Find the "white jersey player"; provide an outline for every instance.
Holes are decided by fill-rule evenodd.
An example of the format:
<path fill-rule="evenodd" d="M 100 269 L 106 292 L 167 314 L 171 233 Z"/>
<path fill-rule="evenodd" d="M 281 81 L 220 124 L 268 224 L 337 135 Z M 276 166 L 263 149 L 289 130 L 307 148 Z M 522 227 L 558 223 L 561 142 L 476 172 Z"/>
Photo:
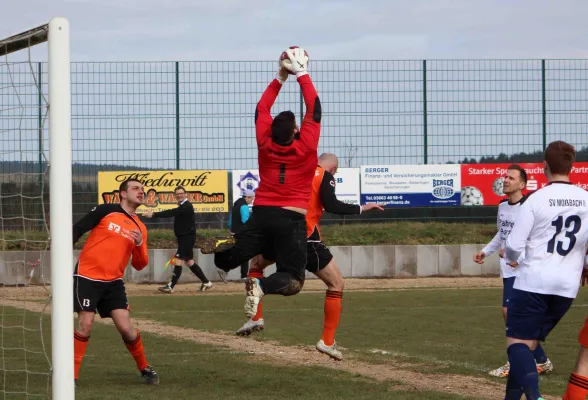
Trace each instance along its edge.
<path fill-rule="evenodd" d="M 524 250 L 524 257 L 519 263 L 512 296 L 509 303 L 506 326 L 507 352 L 511 366 L 506 389 L 506 398 L 520 398 L 524 393 L 529 400 L 541 399 L 536 366 L 532 351 L 536 349 L 539 342 L 544 340 L 569 309 L 578 291 L 584 263 L 585 248 L 588 241 L 588 223 L 581 223 L 588 220 L 588 193 L 570 183 L 569 177 L 576 154 L 573 146 L 561 141 L 555 141 L 546 148 L 544 156 L 544 170 L 549 182 L 547 186 L 529 195 L 521 206 L 513 227 L 506 241 L 505 256 L 507 263 L 515 263 Z"/>
<path fill-rule="evenodd" d="M 517 270 L 516 265 L 512 266 L 507 264 L 503 256 L 503 252 L 506 244 L 506 240 L 513 226 L 521 204 L 524 200 L 523 194 L 527 181 L 527 175 L 525 170 L 519 165 L 513 164 L 507 168 L 504 178 L 503 192 L 507 195 L 507 198 L 501 201 L 498 207 L 497 222 L 497 227 L 498 231 L 492 241 L 479 252 L 474 255 L 474 261 L 480 264 L 484 263 L 484 259 L 497 251 L 500 251 L 500 275 L 503 280 L 502 313 L 506 322 L 507 309 L 513 290 Z M 538 373 L 545 373 L 553 370 L 552 363 L 547 357 L 542 347 L 540 345 L 534 352 Z M 489 375 L 497 377 L 507 377 L 510 370 L 510 364 L 507 362 L 506 364 L 489 372 Z M 524 257 L 524 253 L 518 258 L 521 259 Z"/>

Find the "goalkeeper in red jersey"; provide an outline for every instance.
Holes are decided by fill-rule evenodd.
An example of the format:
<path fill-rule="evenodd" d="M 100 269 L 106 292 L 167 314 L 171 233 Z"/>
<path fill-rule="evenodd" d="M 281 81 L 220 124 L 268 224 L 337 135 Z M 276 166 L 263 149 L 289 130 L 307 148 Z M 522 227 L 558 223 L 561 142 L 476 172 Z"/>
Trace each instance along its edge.
<path fill-rule="evenodd" d="M 306 112 L 299 129 L 294 114 L 290 111 L 281 112 L 273 119 L 270 110 L 289 74 L 280 66 L 276 77 L 269 85 L 258 102 L 255 113 L 255 122 L 260 178 L 260 184 L 257 190 L 252 216 L 234 238 L 234 246 L 230 249 L 215 253 L 215 265 L 222 270 L 229 271 L 236 268 L 270 246 L 276 254 L 276 272 L 265 278 L 247 278 L 246 283 L 246 293 L 245 312 L 248 317 L 253 317 L 257 311 L 257 306 L 262 296 L 270 294 L 295 295 L 301 290 L 304 280 L 306 260 L 306 231 L 305 216 L 307 212 L 312 183 L 318 159 L 317 152 L 320 133 L 321 107 L 319 98 L 307 70 L 307 59 L 302 48 L 294 48 L 286 51 L 292 63 L 291 69 L 300 85 L 306 108 Z M 220 248 L 213 245 L 215 251 Z"/>
<path fill-rule="evenodd" d="M 103 318 L 111 318 L 120 333 L 125 344 L 134 359 L 145 382 L 149 384 L 159 384 L 159 376 L 147 362 L 140 333 L 133 325 L 131 321 L 128 302 L 123 281 L 124 272 L 129 261 L 136 270 L 141 270 L 148 265 L 147 236 L 147 229 L 135 213 L 137 208 L 143 203 L 144 193 L 143 186 L 139 180 L 130 179 L 120 184 L 119 192 L 121 199 L 120 204 L 103 204 L 96 207 L 73 226 L 73 242 L 76 243 L 85 232 L 91 232 L 83 247 L 75 268 L 73 293 L 74 297 L 74 311 L 78 313 L 78 326 L 74 331 L 74 348 L 75 380 L 77 381 L 81 364 L 90 336 L 96 311 Z"/>
<path fill-rule="evenodd" d="M 344 284 L 344 279 L 329 249 L 322 241 L 319 224 L 324 211 L 339 215 L 358 215 L 371 210 L 384 210 L 379 204 L 354 205 L 345 203 L 337 199 L 335 189 L 335 181 L 334 176 L 338 168 L 338 158 L 335 154 L 324 153 L 319 157 L 319 161 L 312 184 L 312 190 L 308 212 L 306 216 L 307 250 L 307 259 L 306 270 L 314 274 L 324 282 L 327 287 L 324 305 L 324 321 L 323 334 L 316 346 L 317 350 L 337 360 L 343 360 L 343 355 L 337 348 L 335 341 L 335 335 L 339 322 L 342 309 L 342 300 Z M 249 276 L 259 278 L 263 277 L 263 269 L 274 263 L 276 256 L 272 248 L 268 248 L 252 260 Z M 262 314 L 262 302 L 259 303 L 257 314 L 249 320 L 235 333 L 241 336 L 245 336 L 264 329 L 264 320 Z"/>

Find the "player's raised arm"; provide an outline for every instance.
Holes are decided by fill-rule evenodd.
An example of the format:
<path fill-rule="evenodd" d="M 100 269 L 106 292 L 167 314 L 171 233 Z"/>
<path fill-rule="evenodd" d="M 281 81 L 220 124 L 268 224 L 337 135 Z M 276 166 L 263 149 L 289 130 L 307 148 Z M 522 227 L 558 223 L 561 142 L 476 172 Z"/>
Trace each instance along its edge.
<path fill-rule="evenodd" d="M 347 204 L 341 201 L 336 197 L 335 186 L 335 181 L 333 175 L 327 171 L 325 171 L 323 177 L 319 190 L 319 197 L 324 208 L 327 212 L 340 215 L 346 215 L 361 214 L 362 209 L 360 205 Z"/>
<path fill-rule="evenodd" d="M 263 141 L 271 136 L 271 125 L 273 120 L 270 111 L 276 99 L 283 84 L 288 79 L 288 74 L 280 65 L 276 76 L 268 86 L 262 95 L 256 107 L 255 116 L 256 137 L 258 146 L 263 143 Z"/>
<path fill-rule="evenodd" d="M 148 239 L 147 228 L 143 227 L 140 237 L 135 241 L 135 248 L 133 249 L 131 263 L 132 267 L 139 271 L 146 267 L 148 265 L 149 261 L 147 243 Z M 136 241 L 139 240 L 139 245 Z"/>
<path fill-rule="evenodd" d="M 520 210 L 516 218 L 512 229 L 506 240 L 506 244 L 505 248 L 504 257 L 507 264 L 511 264 L 512 262 L 520 260 L 523 252 L 526 246 L 527 240 L 532 230 L 535 221 L 534 212 L 530 203 L 527 201 L 520 206 Z"/>
<path fill-rule="evenodd" d="M 308 57 L 306 55 L 304 50 L 299 48 L 285 50 L 291 61 L 291 70 L 295 74 L 300 85 L 306 108 L 306 111 L 300 129 L 300 140 L 304 143 L 311 149 L 317 151 L 320 134 L 320 124 L 322 116 L 322 110 L 319 97 L 307 70 Z"/>
<path fill-rule="evenodd" d="M 498 231 L 491 241 L 480 251 L 484 253 L 484 257 L 490 256 L 491 255 L 495 252 L 501 248 L 502 240 L 502 238 L 500 230 L 500 213 L 498 213 L 497 218 L 497 227 Z"/>
<path fill-rule="evenodd" d="M 81 237 L 87 232 L 91 230 L 99 224 L 100 222 L 109 212 L 110 205 L 103 204 L 95 207 L 81 219 L 77 223 L 73 225 L 73 244 L 77 243 Z"/>

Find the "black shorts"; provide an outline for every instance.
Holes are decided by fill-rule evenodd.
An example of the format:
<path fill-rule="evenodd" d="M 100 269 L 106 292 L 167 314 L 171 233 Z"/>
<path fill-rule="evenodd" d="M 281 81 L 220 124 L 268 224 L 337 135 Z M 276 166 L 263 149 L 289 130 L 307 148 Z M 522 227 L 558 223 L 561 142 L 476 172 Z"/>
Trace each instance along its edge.
<path fill-rule="evenodd" d="M 78 312 L 82 311 L 95 312 L 97 311 L 102 318 L 107 318 L 111 317 L 111 310 L 122 309 L 130 310 L 123 281 L 119 280 L 108 282 L 95 281 L 74 275 L 74 311 Z"/>
<path fill-rule="evenodd" d="M 333 256 L 328 247 L 321 242 L 311 241 L 306 244 L 307 256 L 306 270 L 315 274 L 326 267 L 332 260 Z M 262 251 L 262 255 L 266 260 L 273 261 L 275 260 L 275 251 L 271 248 L 267 248 Z"/>
<path fill-rule="evenodd" d="M 303 281 L 305 276 L 305 268 L 307 256 L 306 243 L 306 220 L 303 214 L 277 207 L 267 206 L 254 206 L 252 214 L 249 220 L 235 235 L 235 244 L 231 249 L 215 254 L 215 263 L 217 267 L 226 270 L 234 269 L 255 256 L 262 253 L 264 249 L 271 249 L 276 255 L 276 271 L 288 273 L 298 280 Z"/>
<path fill-rule="evenodd" d="M 193 250 L 195 245 L 196 239 L 196 235 L 187 235 L 185 236 L 181 236 L 177 238 L 178 244 L 178 248 L 176 252 L 175 257 L 185 261 L 194 259 L 194 254 Z"/>
<path fill-rule="evenodd" d="M 549 334 L 555 327 L 571 307 L 574 299 L 555 295 L 542 294 L 513 289 L 508 308 L 506 326 L 506 336 L 512 338 L 524 340 L 538 340 L 544 342 Z"/>

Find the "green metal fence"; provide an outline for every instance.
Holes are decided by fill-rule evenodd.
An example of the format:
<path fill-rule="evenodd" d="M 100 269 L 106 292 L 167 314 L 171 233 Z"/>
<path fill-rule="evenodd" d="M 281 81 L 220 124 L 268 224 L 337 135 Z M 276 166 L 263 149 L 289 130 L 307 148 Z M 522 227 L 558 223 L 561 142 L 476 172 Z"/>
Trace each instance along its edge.
<path fill-rule="evenodd" d="M 581 148 L 588 145 L 588 60 L 487 60 L 313 61 L 309 69 L 324 106 L 320 150 L 339 154 L 342 166 L 355 167 L 368 164 L 433 164 L 475 159 L 485 161 L 500 154 L 533 153 L 541 150 L 552 140 L 563 139 Z M 72 114 L 74 174 L 77 192 L 76 205 L 96 202 L 96 174 L 97 170 L 141 168 L 176 169 L 225 169 L 254 168 L 257 164 L 254 134 L 254 110 L 259 97 L 275 73 L 276 62 L 231 62 L 200 61 L 192 62 L 72 62 Z M 31 172 L 44 171 L 39 162 L 39 149 L 48 147 L 47 127 L 39 126 L 45 111 L 35 83 L 40 83 L 46 93 L 46 65 L 42 63 L 0 64 L 0 143 L 4 173 L 8 161 L 26 162 Z M 294 78 L 289 78 L 272 111 L 291 109 L 299 116 L 303 111 L 302 98 Z"/>

